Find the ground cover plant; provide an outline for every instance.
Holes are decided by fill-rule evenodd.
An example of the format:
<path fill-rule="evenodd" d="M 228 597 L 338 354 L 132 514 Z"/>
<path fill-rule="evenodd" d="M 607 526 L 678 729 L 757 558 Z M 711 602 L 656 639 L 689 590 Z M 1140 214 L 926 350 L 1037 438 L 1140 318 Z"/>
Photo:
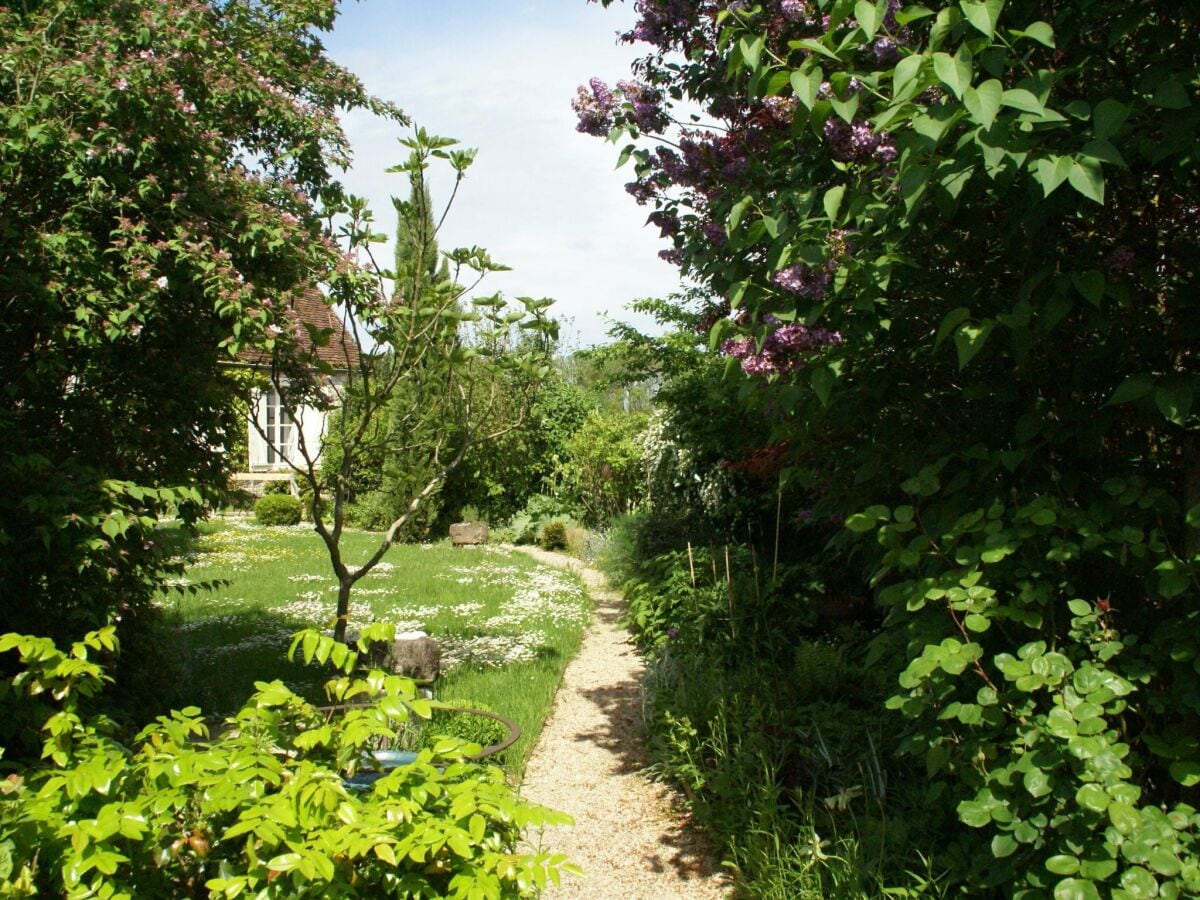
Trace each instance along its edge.
<path fill-rule="evenodd" d="M 634 169 L 629 189 L 671 244 L 664 252 L 699 288 L 666 304 L 706 360 L 727 369 L 726 394 L 759 408 L 767 434 L 759 448 L 735 446 L 720 468 L 774 472 L 745 504 L 727 503 L 714 520 L 732 544 L 744 533 L 762 560 L 773 542 L 751 527 L 753 510 L 775 500 L 776 528 L 812 571 L 774 600 L 791 641 L 837 638 L 838 616 L 859 616 L 868 630 L 864 659 L 889 677 L 887 756 L 900 758 L 924 793 L 944 884 L 965 892 L 1065 898 L 1179 896 L 1199 891 L 1200 671 L 1195 640 L 1200 504 L 1195 414 L 1200 210 L 1196 203 L 1200 10 L 1186 2 L 1132 6 L 1111 0 L 950 0 L 922 5 L 866 0 L 637 0 L 640 21 L 626 38 L 648 48 L 631 81 L 583 85 L 575 102 L 581 131 L 615 140 Z M 678 436 L 704 411 L 677 394 L 670 412 Z M 728 627 L 760 598 L 746 591 L 728 596 Z M 676 128 L 671 116 L 679 99 L 704 113 Z M 712 526 L 711 511 L 696 505 L 693 520 Z M 742 656 L 772 659 L 769 642 Z M 720 461 L 719 442 L 698 445 Z"/>
<path fill-rule="evenodd" d="M 576 577 L 536 563 L 524 554 L 492 546 L 456 548 L 444 544 L 400 545 L 360 583 L 348 614 L 351 633 L 375 622 L 392 623 L 399 631 L 424 630 L 441 644 L 443 675 L 435 687 L 436 698 L 473 700 L 515 720 L 522 728 L 521 740 L 504 754 L 504 766 L 518 778 L 551 704 L 563 670 L 577 649 L 590 605 Z M 239 708 L 255 681 L 278 679 L 313 700 L 320 700 L 320 673 L 287 661 L 286 650 L 292 633 L 302 628 L 330 628 L 337 583 L 328 573 L 323 544 L 309 526 L 266 528 L 240 522 L 203 525 L 198 540 L 179 540 L 177 560 L 187 568 L 175 589 L 159 595 L 170 652 L 180 667 L 169 693 L 172 706 L 192 705 L 221 713 Z M 348 531 L 342 539 L 349 559 L 368 556 L 378 543 L 377 533 Z M 214 590 L 187 591 L 193 582 L 221 582 Z"/>

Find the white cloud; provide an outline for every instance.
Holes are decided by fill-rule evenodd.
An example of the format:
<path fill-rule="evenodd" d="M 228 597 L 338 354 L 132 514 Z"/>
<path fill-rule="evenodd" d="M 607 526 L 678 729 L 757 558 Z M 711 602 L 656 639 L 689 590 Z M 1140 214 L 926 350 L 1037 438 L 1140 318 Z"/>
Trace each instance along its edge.
<path fill-rule="evenodd" d="M 613 81 L 626 76 L 637 49 L 615 43 L 615 31 L 629 27 L 632 11 L 616 5 L 608 11 L 574 0 L 522 4 L 535 12 L 519 13 L 509 4 L 385 2 L 374 0 L 347 6 L 329 45 L 332 56 L 360 76 L 374 93 L 395 102 L 428 131 L 453 137 L 480 151 L 439 240 L 443 248 L 478 244 L 515 271 L 491 276 L 484 285 L 489 292 L 557 298 L 556 315 L 572 320 L 584 345 L 603 340 L 606 327 L 599 314 L 606 310 L 616 319 L 634 319 L 621 308 L 638 297 L 664 295 L 678 288 L 678 270 L 656 258 L 666 244 L 644 222 L 649 209 L 637 206 L 622 188 L 633 177 L 631 168 L 613 171 L 618 151 L 611 144 L 577 133 L 570 101 L 577 85 L 594 75 Z M 401 176 L 384 174 L 384 169 L 405 158 L 395 127 L 355 112 L 343 121 L 355 150 L 355 166 L 346 181 L 352 191 L 369 198 L 381 231 L 391 231 L 395 224 L 389 196 L 408 192 Z M 452 184 L 444 177 L 431 180 L 435 203 L 445 202 Z"/>

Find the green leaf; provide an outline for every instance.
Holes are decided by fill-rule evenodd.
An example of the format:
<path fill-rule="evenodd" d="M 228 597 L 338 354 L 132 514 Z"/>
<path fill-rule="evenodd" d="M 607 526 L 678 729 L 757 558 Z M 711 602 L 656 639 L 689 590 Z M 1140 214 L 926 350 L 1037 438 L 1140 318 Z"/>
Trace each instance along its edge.
<path fill-rule="evenodd" d="M 1129 108 L 1124 104 L 1111 98 L 1106 98 L 1097 104 L 1092 112 L 1093 134 L 1097 140 L 1107 140 L 1117 134 L 1129 115 Z"/>
<path fill-rule="evenodd" d="M 823 407 L 827 407 L 836 378 L 835 373 L 825 366 L 813 367 L 810 378 L 813 389 Z"/>
<path fill-rule="evenodd" d="M 1026 27 L 1023 31 L 1017 32 L 1014 34 L 1028 38 L 1051 48 L 1056 47 L 1053 29 L 1051 25 L 1043 21 L 1037 21 Z"/>
<path fill-rule="evenodd" d="M 995 28 L 1004 4 L 1004 0 L 983 0 L 983 2 L 973 2 L 973 0 L 961 0 L 960 5 L 966 18 L 974 27 L 990 38 L 994 37 Z"/>
<path fill-rule="evenodd" d="M 864 533 L 873 529 L 876 527 L 876 520 L 861 513 L 856 513 L 847 517 L 845 521 L 845 527 L 849 530 L 858 533 Z"/>
<path fill-rule="evenodd" d="M 1019 848 L 1019 844 L 1015 838 L 1009 834 L 1002 833 L 996 835 L 991 842 L 991 850 L 995 858 L 1004 858 L 1009 856 Z"/>
<path fill-rule="evenodd" d="M 1046 869 L 1054 874 L 1061 875 L 1071 875 L 1076 873 L 1079 868 L 1079 860 L 1076 856 L 1060 855 L 1052 856 L 1046 860 L 1045 865 Z"/>
<path fill-rule="evenodd" d="M 1189 107 L 1191 103 L 1187 91 L 1181 83 L 1173 77 L 1158 84 L 1152 102 L 1154 106 L 1164 109 L 1183 109 Z"/>
<path fill-rule="evenodd" d="M 1045 106 L 1033 93 L 1025 89 L 1017 88 L 1004 90 L 1001 96 L 1001 105 L 1023 111 L 1040 115 L 1045 112 Z"/>
<path fill-rule="evenodd" d="M 1103 206 L 1105 194 L 1105 184 L 1101 166 L 1093 160 L 1086 158 L 1074 160 L 1068 176 L 1069 183 L 1078 192 L 1085 197 Z"/>
<path fill-rule="evenodd" d="M 1129 167 L 1116 147 L 1106 140 L 1097 139 L 1090 142 L 1084 146 L 1081 152 L 1084 157 L 1101 162 L 1104 162 L 1124 168 Z"/>
<path fill-rule="evenodd" d="M 987 616 L 972 613 L 967 616 L 964 621 L 964 626 L 970 631 L 977 633 L 981 633 L 987 631 L 991 626 L 991 621 Z"/>
<path fill-rule="evenodd" d="M 886 4 L 875 3 L 870 0 L 858 0 L 854 8 L 854 15 L 860 27 L 869 39 L 873 37 L 882 23 Z"/>
<path fill-rule="evenodd" d="M 1127 836 L 1133 833 L 1141 824 L 1141 817 L 1131 805 L 1124 803 L 1111 803 L 1108 807 L 1108 817 L 1113 826 L 1123 835 Z"/>
<path fill-rule="evenodd" d="M 806 70 L 796 70 L 792 72 L 790 79 L 793 90 L 798 101 L 810 110 L 817 101 L 821 85 L 825 77 L 819 66 L 811 66 Z"/>
<path fill-rule="evenodd" d="M 823 208 L 827 217 L 831 220 L 836 220 L 846 189 L 845 185 L 837 185 L 826 192 L 823 198 Z"/>
<path fill-rule="evenodd" d="M 935 73 L 941 81 L 949 87 L 958 98 L 962 99 L 964 93 L 971 83 L 973 70 L 971 53 L 965 44 L 961 44 L 954 57 L 944 52 L 938 52 L 933 55 Z"/>
<path fill-rule="evenodd" d="M 1191 412 L 1193 401 L 1193 393 L 1190 387 L 1183 385 L 1165 385 L 1157 388 L 1154 395 L 1156 405 L 1161 413 L 1168 421 L 1180 426 L 1184 426 Z"/>
<path fill-rule="evenodd" d="M 1001 83 L 996 79 L 990 79 L 976 87 L 967 87 L 963 93 L 962 98 L 964 104 L 974 120 L 980 123 L 985 128 L 991 128 L 1000 109 L 1003 90 Z"/>
<path fill-rule="evenodd" d="M 1108 794 L 1097 784 L 1085 784 L 1076 793 L 1076 802 L 1082 807 L 1096 813 L 1103 813 L 1109 805 L 1110 801 Z"/>
<path fill-rule="evenodd" d="M 729 214 L 728 221 L 728 229 L 730 233 L 736 230 L 744 215 L 746 210 L 753 202 L 753 198 L 749 194 L 734 204 Z"/>
<path fill-rule="evenodd" d="M 1105 279 L 1102 273 L 1097 270 L 1089 270 L 1082 273 L 1072 273 L 1071 278 L 1073 285 L 1080 294 L 1094 306 L 1099 306 L 1104 294 Z"/>
<path fill-rule="evenodd" d="M 1045 198 L 1055 191 L 1069 177 L 1075 162 L 1069 157 L 1051 156 L 1035 160 L 1033 171 L 1034 178 L 1042 186 Z"/>
<path fill-rule="evenodd" d="M 748 38 L 744 38 L 740 40 L 738 45 L 742 58 L 749 69 L 757 69 L 760 61 L 761 55 L 765 45 L 764 39 L 759 35 L 752 39 Z"/>
<path fill-rule="evenodd" d="M 959 370 L 963 370 L 966 366 L 982 349 L 995 325 L 994 321 L 990 319 L 985 319 L 977 325 L 969 324 L 964 324 L 955 335 L 955 344 L 958 356 Z"/>
<path fill-rule="evenodd" d="M 1169 770 L 1172 778 L 1185 787 L 1192 787 L 1200 783 L 1200 763 L 1196 760 L 1183 760 L 1171 764 Z"/>
<path fill-rule="evenodd" d="M 910 87 L 917 87 L 919 74 L 926 58 L 923 54 L 918 53 L 903 58 L 896 66 L 893 73 L 893 94 L 896 99 L 902 98 Z"/>
<path fill-rule="evenodd" d="M 1061 881 L 1055 886 L 1054 895 L 1054 900 L 1101 900 L 1101 896 L 1091 880 L 1077 878 L 1069 878 Z"/>
<path fill-rule="evenodd" d="M 1155 378 L 1148 374 L 1136 374 L 1127 377 L 1118 387 L 1114 393 L 1105 404 L 1106 406 L 1127 403 L 1149 395 L 1155 388 Z"/>
<path fill-rule="evenodd" d="M 1036 768 L 1032 768 L 1025 772 L 1023 778 L 1023 784 L 1026 790 L 1034 797 L 1041 797 L 1051 792 L 1051 783 L 1049 775 L 1043 770 Z"/>
<path fill-rule="evenodd" d="M 962 323 L 970 318 L 970 310 L 965 307 L 959 307 L 948 312 L 943 318 L 938 330 L 935 340 L 935 348 L 941 345 Z"/>
<path fill-rule="evenodd" d="M 1121 874 L 1121 886 L 1136 900 L 1148 900 L 1159 896 L 1159 888 L 1157 880 L 1148 870 L 1139 866 L 1133 866 Z"/>

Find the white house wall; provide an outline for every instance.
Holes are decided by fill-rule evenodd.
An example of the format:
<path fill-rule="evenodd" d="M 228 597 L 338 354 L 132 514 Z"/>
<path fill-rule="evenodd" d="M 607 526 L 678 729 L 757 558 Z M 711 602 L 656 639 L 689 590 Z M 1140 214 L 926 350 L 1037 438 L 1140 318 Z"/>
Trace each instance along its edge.
<path fill-rule="evenodd" d="M 267 428 L 267 413 L 266 392 L 256 390 L 252 393 L 250 413 L 258 423 L 258 427 L 248 421 L 248 453 L 250 472 L 291 472 L 292 468 L 288 461 L 301 469 L 305 467 L 304 456 L 300 452 L 299 434 L 295 435 L 294 443 L 282 460 L 277 457 L 274 463 L 268 461 L 269 447 L 263 435 Z M 293 420 L 295 424 L 294 430 L 302 434 L 308 454 L 315 462 L 319 461 L 321 443 L 328 416 L 322 411 L 307 405 L 297 409 Z M 344 376 L 335 376 L 334 381 L 340 391 L 345 382 Z M 276 447 L 277 454 L 285 448 Z"/>

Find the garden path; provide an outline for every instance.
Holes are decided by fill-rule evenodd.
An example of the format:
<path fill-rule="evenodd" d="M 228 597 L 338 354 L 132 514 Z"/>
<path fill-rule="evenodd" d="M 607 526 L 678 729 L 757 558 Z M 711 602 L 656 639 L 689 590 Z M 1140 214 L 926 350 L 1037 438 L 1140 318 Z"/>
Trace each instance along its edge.
<path fill-rule="evenodd" d="M 641 741 L 642 685 L 645 669 L 628 632 L 618 624 L 624 600 L 609 588 L 602 574 L 565 555 L 521 547 L 541 562 L 567 568 L 581 575 L 597 608 L 576 658 L 568 665 L 552 711 L 527 766 L 521 793 L 529 800 L 572 815 L 576 825 L 545 829 L 539 842 L 584 868 L 584 879 L 566 877 L 561 888 L 546 890 L 544 897 L 645 900 L 675 898 L 702 900 L 727 896 L 729 883 L 714 857 L 681 808 L 679 798 L 667 786 L 650 781 L 643 772 L 648 761 Z"/>

